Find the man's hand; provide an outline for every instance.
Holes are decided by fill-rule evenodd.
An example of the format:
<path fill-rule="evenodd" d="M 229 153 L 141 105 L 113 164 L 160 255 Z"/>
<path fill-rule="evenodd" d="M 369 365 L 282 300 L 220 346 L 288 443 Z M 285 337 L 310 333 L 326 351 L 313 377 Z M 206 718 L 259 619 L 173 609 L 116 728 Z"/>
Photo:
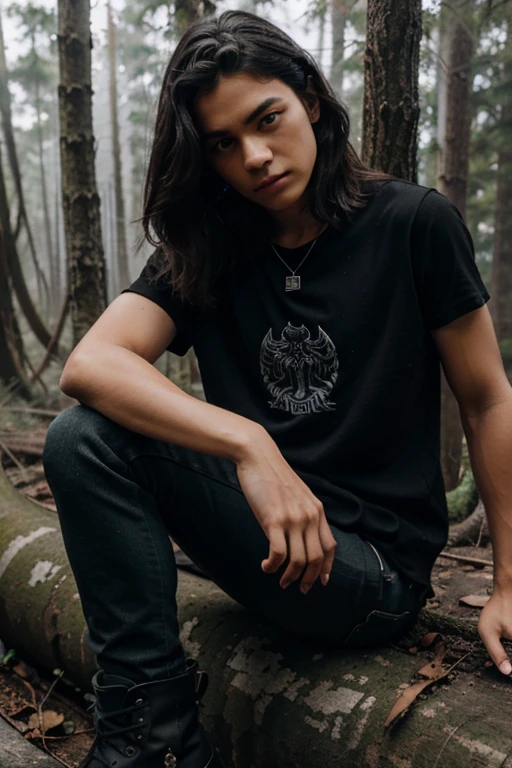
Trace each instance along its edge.
<path fill-rule="evenodd" d="M 328 582 L 334 558 L 336 543 L 326 519 L 322 504 L 285 460 L 274 442 L 266 432 L 249 447 L 245 456 L 237 461 L 237 473 L 242 490 L 250 506 L 268 539 L 270 545 L 268 558 L 262 561 L 262 568 L 265 573 L 274 573 L 288 559 L 288 565 L 280 580 L 280 586 L 284 589 L 302 576 L 300 589 L 305 595 L 318 577 L 325 586 Z"/>
<path fill-rule="evenodd" d="M 496 666 L 503 674 L 508 675 L 512 672 L 512 666 L 508 656 L 501 642 L 501 638 L 512 640 L 512 589 L 495 589 L 493 595 L 482 610 L 478 625 L 479 634 Z"/>

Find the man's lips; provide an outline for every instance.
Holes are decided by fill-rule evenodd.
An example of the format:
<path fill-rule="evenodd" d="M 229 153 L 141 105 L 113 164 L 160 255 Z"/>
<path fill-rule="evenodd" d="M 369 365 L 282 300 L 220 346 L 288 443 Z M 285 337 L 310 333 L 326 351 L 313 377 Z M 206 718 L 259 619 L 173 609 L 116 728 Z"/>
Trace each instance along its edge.
<path fill-rule="evenodd" d="M 253 191 L 258 191 L 267 187 L 271 185 L 288 174 L 287 172 L 277 175 L 271 176 L 267 178 L 256 187 Z"/>

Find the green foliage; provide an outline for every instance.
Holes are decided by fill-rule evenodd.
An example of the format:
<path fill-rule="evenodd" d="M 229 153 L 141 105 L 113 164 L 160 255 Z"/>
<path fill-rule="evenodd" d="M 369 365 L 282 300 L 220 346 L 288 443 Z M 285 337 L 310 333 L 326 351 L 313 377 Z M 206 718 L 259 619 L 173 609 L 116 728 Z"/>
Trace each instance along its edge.
<path fill-rule="evenodd" d="M 509 367 L 512 362 L 512 338 L 500 339 L 499 346 L 500 350 L 505 366 Z"/>
<path fill-rule="evenodd" d="M 471 469 L 467 464 L 462 480 L 459 485 L 454 489 L 446 494 L 448 507 L 449 521 L 451 524 L 460 522 L 468 517 L 474 510 L 478 502 L 479 496 Z"/>
<path fill-rule="evenodd" d="M 8 664 L 12 661 L 16 659 L 16 652 L 14 649 L 10 649 L 10 650 L 6 652 L 0 662 L 1 665 L 4 666 Z"/>

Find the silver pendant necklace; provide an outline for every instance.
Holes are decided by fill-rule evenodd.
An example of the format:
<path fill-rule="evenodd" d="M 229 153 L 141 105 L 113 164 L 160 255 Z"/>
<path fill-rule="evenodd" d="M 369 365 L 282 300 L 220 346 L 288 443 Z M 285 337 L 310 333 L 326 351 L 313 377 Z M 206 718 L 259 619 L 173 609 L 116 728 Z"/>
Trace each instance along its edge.
<path fill-rule="evenodd" d="M 318 240 L 318 236 L 314 241 L 301 261 L 294 271 L 283 259 L 276 249 L 273 243 L 271 243 L 272 248 L 277 256 L 287 269 L 292 273 L 290 276 L 286 276 L 285 281 L 285 292 L 300 290 L 301 286 L 301 276 L 296 274 L 309 255 Z"/>

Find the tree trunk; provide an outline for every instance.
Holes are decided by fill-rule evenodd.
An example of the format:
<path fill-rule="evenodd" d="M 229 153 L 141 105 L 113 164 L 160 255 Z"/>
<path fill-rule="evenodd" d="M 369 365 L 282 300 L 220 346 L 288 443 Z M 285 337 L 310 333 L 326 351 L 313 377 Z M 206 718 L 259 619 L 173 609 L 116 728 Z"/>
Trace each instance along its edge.
<path fill-rule="evenodd" d="M 58 36 L 60 73 L 59 100 L 61 163 L 63 202 L 73 335 L 74 345 L 80 340 L 106 307 L 105 266 L 101 234 L 100 203 L 96 185 L 94 161 L 94 139 L 92 121 L 91 55 L 92 41 L 90 27 L 90 0 L 58 0 L 59 32 Z"/>
<path fill-rule="evenodd" d="M 112 136 L 112 148 L 114 168 L 115 209 L 117 256 L 117 270 L 116 291 L 126 288 L 130 283 L 126 234 L 125 207 L 122 180 L 122 172 L 118 110 L 116 52 L 116 29 L 112 13 L 111 1 L 107 1 L 108 29 L 108 45 L 110 72 L 110 101 Z"/>
<path fill-rule="evenodd" d="M 348 0 L 331 0 L 332 45 L 332 59 L 330 77 L 330 83 L 339 98 L 343 98 L 344 53 L 345 47 L 345 33 L 348 15 L 349 11 Z"/>
<path fill-rule="evenodd" d="M 215 2 L 212 0 L 207 0 L 204 2 L 201 0 L 176 0 L 174 13 L 175 23 L 180 36 L 191 24 L 200 19 L 203 15 L 215 12 Z"/>
<path fill-rule="evenodd" d="M 56 280 L 55 257 L 53 250 L 50 216 L 49 210 L 45 167 L 44 162 L 44 158 L 43 137 L 41 119 L 41 111 L 39 87 L 39 83 L 36 79 L 35 94 L 36 119 L 39 161 L 41 188 L 41 202 L 42 206 L 48 265 L 50 276 L 50 289 L 51 295 L 50 308 L 55 307 L 58 302 L 58 293 Z M 51 311 L 52 318 L 55 313 Z"/>
<path fill-rule="evenodd" d="M 365 82 L 363 132 L 363 159 L 372 167 L 413 182 L 417 181 L 417 160 L 419 108 L 418 78 L 420 45 L 422 30 L 421 0 L 368 0 L 367 39 L 365 59 Z"/>
<path fill-rule="evenodd" d="M 467 9 L 467 0 L 456 0 L 454 5 L 444 9 L 441 18 L 441 51 L 447 55 L 445 81 L 441 87 L 447 97 L 441 114 L 445 118 L 439 132 L 439 167 L 438 190 L 455 204 L 465 220 L 466 216 L 467 184 L 471 119 L 469 98 L 470 92 L 470 75 L 473 47 L 470 29 L 470 14 Z M 462 451 L 463 432 L 458 404 L 443 374 L 441 389 L 441 464 L 446 492 L 458 486 Z"/>
<path fill-rule="evenodd" d="M 63 292 L 62 279 L 62 268 L 61 231 L 60 227 L 61 221 L 60 215 L 61 195 L 60 161 L 58 144 L 56 142 L 55 149 L 55 206 L 54 229 L 54 241 L 55 243 L 54 254 L 56 293 L 56 301 L 60 304 L 62 301 Z M 58 124 L 55 135 L 58 136 Z"/>
<path fill-rule="evenodd" d="M 501 91 L 502 105 L 500 122 L 502 127 L 498 155 L 497 190 L 496 197 L 494 247 L 492 276 L 492 298 L 491 306 L 493 318 L 508 378 L 512 381 L 512 151 L 510 147 L 510 128 L 512 124 L 512 4 L 507 5 L 507 39 L 504 55 L 504 63 L 501 81 L 502 85 Z"/>
<path fill-rule="evenodd" d="M 24 354 L 22 337 L 15 317 L 11 294 L 6 252 L 2 229 L 0 227 L 0 382 L 11 390 L 15 388 L 17 393 L 27 398 L 30 394 L 24 371 Z"/>
<path fill-rule="evenodd" d="M 44 301 L 48 302 L 48 287 L 45 276 L 38 262 L 34 241 L 26 210 L 20 170 L 18 160 L 12 124 L 11 103 L 8 85 L 8 79 L 1 13 L 0 14 L 0 108 L 4 137 L 10 166 L 18 199 L 19 209 L 19 224 L 24 223 L 27 234 L 30 252 L 34 266 L 38 289 L 39 304 L 43 307 Z"/>
<path fill-rule="evenodd" d="M 26 285 L 11 229 L 8 202 L 4 178 L 2 158 L 0 153 L 0 224 L 3 234 L 3 238 L 7 262 L 7 268 L 12 281 L 12 285 L 22 311 L 35 335 L 42 344 L 47 348 L 52 336 L 43 324 L 34 306 Z"/>

